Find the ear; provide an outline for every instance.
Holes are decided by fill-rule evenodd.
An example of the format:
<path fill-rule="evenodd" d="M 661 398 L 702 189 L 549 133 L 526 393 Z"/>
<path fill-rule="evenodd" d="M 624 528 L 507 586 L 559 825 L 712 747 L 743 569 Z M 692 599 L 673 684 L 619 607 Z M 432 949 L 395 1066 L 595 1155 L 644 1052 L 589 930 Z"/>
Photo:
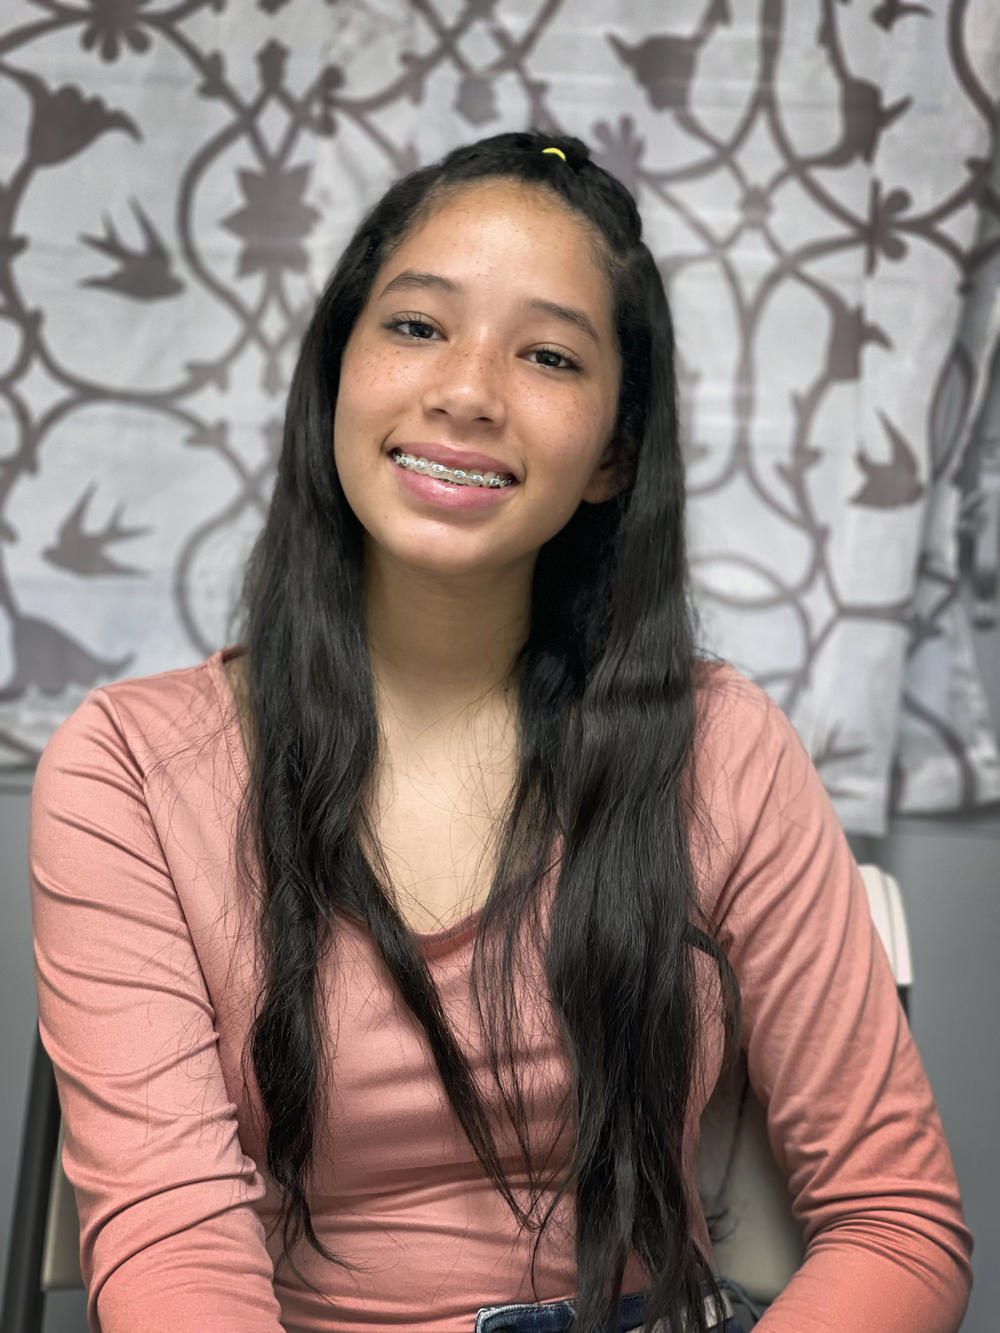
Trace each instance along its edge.
<path fill-rule="evenodd" d="M 581 497 L 585 502 L 596 504 L 612 499 L 622 491 L 628 483 L 629 477 L 617 439 L 612 439 L 606 447 Z"/>

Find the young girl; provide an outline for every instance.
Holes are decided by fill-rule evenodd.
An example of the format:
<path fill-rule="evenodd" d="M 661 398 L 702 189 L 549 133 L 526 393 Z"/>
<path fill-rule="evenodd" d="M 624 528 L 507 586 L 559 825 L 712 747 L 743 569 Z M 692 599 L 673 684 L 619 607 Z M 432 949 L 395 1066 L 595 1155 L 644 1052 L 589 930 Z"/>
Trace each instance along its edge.
<path fill-rule="evenodd" d="M 695 658 L 687 600 L 681 479 L 668 305 L 631 196 L 574 139 L 509 133 L 460 149 L 392 186 L 352 238 L 309 327 L 293 381 L 275 495 L 247 575 L 245 643 L 193 668 L 96 690 L 54 737 L 39 768 L 32 821 L 40 1028 L 56 1069 L 66 1128 L 65 1166 L 78 1195 L 91 1327 L 109 1333 L 543 1329 L 577 1329 L 740 1329 L 719 1301 L 694 1170 L 700 1116 L 728 1053 L 741 1046 L 809 1246 L 803 1267 L 757 1325 L 761 1333 L 949 1333 L 967 1301 L 969 1245 L 946 1144 L 850 854 L 815 772 L 779 709 L 729 667 Z"/>

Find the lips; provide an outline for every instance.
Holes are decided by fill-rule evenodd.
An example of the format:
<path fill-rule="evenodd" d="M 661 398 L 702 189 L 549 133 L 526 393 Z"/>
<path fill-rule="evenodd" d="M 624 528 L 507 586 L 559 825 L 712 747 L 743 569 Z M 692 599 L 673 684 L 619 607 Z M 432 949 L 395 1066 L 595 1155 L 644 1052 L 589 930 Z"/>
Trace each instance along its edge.
<path fill-rule="evenodd" d="M 390 450 L 398 449 L 416 457 L 424 457 L 430 462 L 439 462 L 450 468 L 472 469 L 482 472 L 490 471 L 520 480 L 517 475 L 505 460 L 476 451 L 468 450 L 448 445 L 425 442 L 393 441 Z"/>

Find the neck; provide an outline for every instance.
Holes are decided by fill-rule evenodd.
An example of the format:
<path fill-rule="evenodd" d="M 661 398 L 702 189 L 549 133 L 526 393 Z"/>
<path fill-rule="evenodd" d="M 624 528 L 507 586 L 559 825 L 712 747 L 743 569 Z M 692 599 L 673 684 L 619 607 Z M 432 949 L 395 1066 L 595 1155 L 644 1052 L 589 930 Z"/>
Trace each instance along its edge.
<path fill-rule="evenodd" d="M 530 628 L 531 564 L 466 576 L 446 576 L 402 565 L 368 548 L 365 571 L 365 616 L 372 666 L 377 692 L 398 707 L 427 720 L 503 697 L 510 687 L 512 666 Z"/>

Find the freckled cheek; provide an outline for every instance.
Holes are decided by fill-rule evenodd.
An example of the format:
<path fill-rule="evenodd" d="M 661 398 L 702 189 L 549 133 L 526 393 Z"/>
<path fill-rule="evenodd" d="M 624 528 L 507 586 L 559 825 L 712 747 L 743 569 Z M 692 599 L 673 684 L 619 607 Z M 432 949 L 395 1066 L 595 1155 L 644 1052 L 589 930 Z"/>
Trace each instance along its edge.
<path fill-rule="evenodd" d="M 353 433 L 376 428 L 390 420 L 401 409 L 412 405 L 413 375 L 400 357 L 359 357 L 351 365 L 345 364 L 339 385 L 336 413 L 336 430 L 338 441 Z"/>
<path fill-rule="evenodd" d="M 558 412 L 552 413 L 548 425 L 549 457 L 554 468 L 561 470 L 578 468 L 582 459 L 596 459 L 602 451 L 605 441 L 598 427 L 600 414 L 595 404 L 592 409 L 582 406 L 575 406 L 567 411 L 563 405 Z"/>
<path fill-rule="evenodd" d="M 363 447 L 378 436 L 377 421 L 370 415 L 371 399 L 355 381 L 349 386 L 342 383 L 338 396 L 334 419 L 334 459 L 342 478 L 355 472 L 368 451 Z"/>
<path fill-rule="evenodd" d="M 592 429 L 592 419 L 585 406 L 566 395 L 554 393 L 525 393 L 521 386 L 515 386 L 508 395 L 514 414 L 522 420 L 526 428 L 541 432 L 550 440 L 553 453 L 572 452 L 579 438 Z"/>
<path fill-rule="evenodd" d="M 359 353 L 344 363 L 344 370 L 341 374 L 341 391 L 353 399 L 360 397 L 371 400 L 373 395 L 383 396 L 388 385 L 403 383 L 412 378 L 413 372 L 412 364 L 398 353 L 388 352 Z"/>

